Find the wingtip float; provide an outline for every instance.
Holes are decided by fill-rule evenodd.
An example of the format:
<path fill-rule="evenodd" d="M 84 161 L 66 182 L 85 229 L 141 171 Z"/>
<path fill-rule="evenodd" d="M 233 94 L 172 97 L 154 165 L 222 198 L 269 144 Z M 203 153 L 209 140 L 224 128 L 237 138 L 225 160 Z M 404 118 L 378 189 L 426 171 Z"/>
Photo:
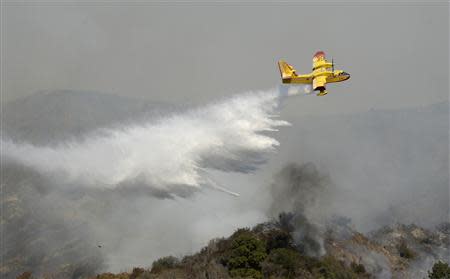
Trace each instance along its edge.
<path fill-rule="evenodd" d="M 297 74 L 295 69 L 289 64 L 282 60 L 278 61 L 278 64 L 283 84 L 311 84 L 314 91 L 319 91 L 318 96 L 323 96 L 327 94 L 326 87 L 325 87 L 327 83 L 331 83 L 340 82 L 344 81 L 350 78 L 350 74 L 347 73 L 342 70 L 335 70 L 333 61 L 326 60 L 325 53 L 322 51 L 317 51 L 313 58 L 313 65 L 312 72 L 308 74 Z"/>

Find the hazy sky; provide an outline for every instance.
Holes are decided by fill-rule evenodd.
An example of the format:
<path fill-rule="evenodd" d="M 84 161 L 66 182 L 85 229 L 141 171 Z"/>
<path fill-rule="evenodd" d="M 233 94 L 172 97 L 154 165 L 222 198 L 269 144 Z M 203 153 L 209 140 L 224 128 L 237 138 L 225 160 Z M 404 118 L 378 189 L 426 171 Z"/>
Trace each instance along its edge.
<path fill-rule="evenodd" d="M 293 2 L 240 3 L 170 2 L 111 2 L 105 1 L 83 2 L 8 2 L 3 10 L 3 100 L 7 101 L 28 95 L 40 90 L 63 89 L 90 90 L 175 103 L 202 103 L 242 91 L 273 88 L 280 83 L 277 60 L 283 58 L 302 72 L 310 72 L 312 56 L 316 50 L 324 50 L 329 58 L 333 57 L 338 68 L 351 73 L 349 82 L 329 85 L 330 94 L 325 98 L 294 100 L 287 110 L 313 112 L 313 107 L 304 103 L 312 101 L 323 106 L 327 112 L 363 111 L 372 108 L 394 108 L 404 106 L 417 106 L 448 100 L 449 60 L 449 13 L 448 2 L 348 2 L 311 2 L 300 4 Z"/>
<path fill-rule="evenodd" d="M 317 204 L 315 214 L 327 216 L 331 213 L 351 217 L 357 228 L 365 231 L 394 220 L 433 223 L 441 220 L 443 204 L 448 204 L 448 129 L 448 119 L 439 111 L 396 114 L 350 114 L 362 121 L 347 121 L 348 117 L 302 117 L 307 114 L 349 113 L 368 110 L 424 106 L 449 99 L 449 5 L 447 1 L 435 2 L 428 1 L 342 2 L 322 1 L 297 3 L 290 0 L 283 2 L 221 2 L 209 3 L 196 1 L 139 2 L 97 1 L 86 2 L 48 1 L 7 2 L 2 11 L 2 100 L 7 102 L 28 96 L 42 90 L 69 89 L 102 92 L 180 105 L 205 103 L 250 90 L 264 90 L 276 87 L 281 83 L 276 61 L 283 58 L 296 67 L 300 74 L 311 71 L 312 57 L 317 50 L 322 50 L 335 60 L 336 67 L 352 74 L 348 82 L 328 85 L 328 96 L 290 98 L 281 117 L 293 124 L 283 129 L 275 135 L 281 144 L 262 168 L 252 174 L 212 173 L 212 178 L 225 188 L 242 194 L 239 199 L 217 192 L 204 191 L 191 199 L 155 200 L 146 196 L 106 195 L 104 201 L 114 200 L 112 209 L 97 200 L 80 202 L 57 192 L 44 199 L 29 198 L 34 202 L 54 211 L 55 205 L 64 204 L 59 214 L 78 211 L 93 231 L 92 237 L 103 244 L 110 270 L 122 271 L 168 254 L 179 255 L 197 250 L 211 238 L 230 234 L 236 227 L 253 225 L 266 219 L 267 208 L 273 203 L 270 183 L 273 175 L 288 162 L 312 162 L 325 174 L 329 173 L 336 193 Z M 242 147 L 233 140 L 253 144 L 235 125 L 247 127 L 231 120 L 217 121 L 216 108 L 199 115 L 209 119 L 205 129 L 189 129 L 203 122 L 182 113 L 181 124 L 163 118 L 161 134 L 145 129 L 149 139 L 125 132 L 117 142 L 127 148 L 117 149 L 114 137 L 98 141 L 98 146 L 80 140 L 79 149 L 71 149 L 72 144 L 51 149 L 35 147 L 40 158 L 27 151 L 19 157 L 25 161 L 35 158 L 38 166 L 54 165 L 61 160 L 69 164 L 68 170 L 85 169 L 89 162 L 108 162 L 115 167 L 116 159 L 108 160 L 110 153 L 119 150 L 124 157 L 124 166 L 130 163 L 138 172 L 159 170 L 159 161 L 153 169 L 144 164 L 156 158 L 171 163 L 187 154 L 204 160 L 203 152 L 216 152 L 216 148 L 199 148 L 203 142 L 222 140 L 226 152 L 239 159 L 227 145 Z M 190 145 L 201 153 L 179 151 L 175 148 Z M 115 170 L 108 165 L 98 167 L 100 175 Z M 34 106 L 26 115 L 37 115 L 42 109 Z M 45 117 L 38 118 L 44 127 L 53 127 Z M 254 120 L 251 110 L 259 107 L 249 106 L 247 113 Z M 56 186 L 65 172 L 55 176 Z M 213 126 L 221 126 L 217 137 Z M 56 106 L 48 105 L 49 116 Z M 118 176 L 127 173 L 118 168 Z M 171 175 L 160 175 L 171 180 Z M 220 109 L 221 115 L 229 111 Z"/>

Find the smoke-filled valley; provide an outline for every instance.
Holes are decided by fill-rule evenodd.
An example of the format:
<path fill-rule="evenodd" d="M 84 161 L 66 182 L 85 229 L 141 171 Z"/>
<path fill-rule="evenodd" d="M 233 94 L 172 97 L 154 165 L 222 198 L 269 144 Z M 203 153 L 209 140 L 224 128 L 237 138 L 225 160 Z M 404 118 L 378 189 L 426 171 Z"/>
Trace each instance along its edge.
<path fill-rule="evenodd" d="M 41 274 L 57 274 L 61 277 L 80 278 L 104 271 L 122 272 L 136 266 L 149 267 L 154 260 L 169 255 L 180 257 L 197 251 L 212 239 L 231 235 L 236 229 L 270 221 L 288 227 L 296 249 L 313 259 L 331 253 L 347 259 L 358 256 L 368 272 L 379 278 L 390 278 L 397 262 L 406 278 L 422 275 L 438 259 L 448 259 L 448 232 L 441 228 L 434 232 L 436 226 L 448 221 L 449 208 L 448 179 L 448 103 L 441 103 L 427 107 L 329 116 L 306 116 L 301 119 L 284 119 L 281 108 L 291 96 L 286 92 L 275 89 L 262 92 L 239 94 L 212 104 L 191 108 L 145 103 L 141 101 L 92 92 L 44 92 L 4 105 L 4 129 L 2 141 L 2 205 L 3 261 L 1 271 L 6 278 L 12 278 L 25 271 Z M 397 257 L 388 258 L 403 240 L 420 256 L 410 262 Z M 355 242 L 356 230 L 371 236 Z M 430 246 L 415 243 L 428 238 L 432 239 Z M 330 245 L 330 234 L 336 241 L 336 246 Z M 417 230 L 426 236 L 415 238 Z M 398 225 L 398 223 L 425 227 Z"/>

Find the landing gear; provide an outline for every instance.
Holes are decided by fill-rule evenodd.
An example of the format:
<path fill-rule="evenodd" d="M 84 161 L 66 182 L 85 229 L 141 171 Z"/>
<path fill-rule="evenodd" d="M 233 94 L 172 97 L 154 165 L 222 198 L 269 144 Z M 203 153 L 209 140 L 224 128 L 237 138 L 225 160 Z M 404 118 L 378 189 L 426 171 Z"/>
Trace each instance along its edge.
<path fill-rule="evenodd" d="M 328 94 L 328 93 L 324 88 L 323 90 L 319 90 L 321 91 L 316 95 L 319 96 L 324 96 Z"/>

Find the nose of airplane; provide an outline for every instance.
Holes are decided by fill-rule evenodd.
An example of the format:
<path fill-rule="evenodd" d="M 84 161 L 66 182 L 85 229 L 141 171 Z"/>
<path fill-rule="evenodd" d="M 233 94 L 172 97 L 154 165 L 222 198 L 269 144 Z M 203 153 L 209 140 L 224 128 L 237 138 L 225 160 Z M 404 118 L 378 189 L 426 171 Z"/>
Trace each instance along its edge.
<path fill-rule="evenodd" d="M 342 75 L 346 77 L 346 79 L 350 78 L 350 74 L 346 72 L 343 72 Z"/>

